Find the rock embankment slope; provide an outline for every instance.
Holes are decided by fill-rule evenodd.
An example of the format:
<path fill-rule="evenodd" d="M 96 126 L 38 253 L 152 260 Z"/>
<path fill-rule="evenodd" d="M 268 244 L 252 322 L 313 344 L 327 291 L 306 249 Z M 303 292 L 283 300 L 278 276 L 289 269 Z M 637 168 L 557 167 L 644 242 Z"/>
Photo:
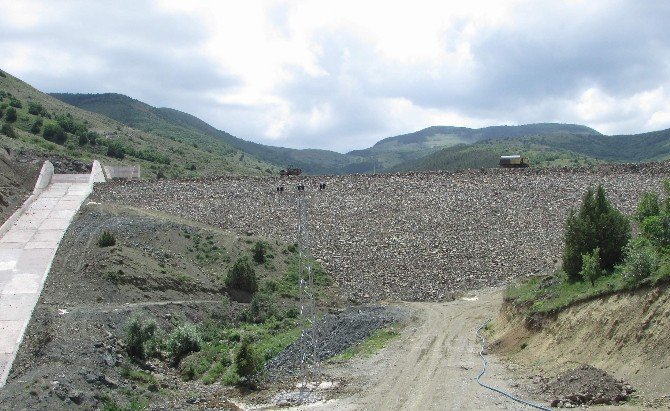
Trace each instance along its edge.
<path fill-rule="evenodd" d="M 308 198 L 312 253 L 333 275 L 348 297 L 358 300 L 400 299 L 405 300 L 442 300 L 455 291 L 502 284 L 514 278 L 553 269 L 560 260 L 564 221 L 571 207 L 577 207 L 586 189 L 602 183 L 615 206 L 631 215 L 643 191 L 661 191 L 663 180 L 670 175 L 670 163 L 653 163 L 645 165 L 614 165 L 575 169 L 474 170 L 452 173 L 431 173 L 388 175 L 360 175 L 280 178 L 226 177 L 198 180 L 115 182 L 98 185 L 93 196 L 94 201 L 115 202 L 153 210 L 159 210 L 239 232 L 293 241 L 296 237 L 297 212 L 296 201 L 298 194 Z M 306 187 L 302 195 L 295 189 L 300 183 Z M 326 190 L 318 190 L 320 183 L 326 183 Z M 278 185 L 284 185 L 285 191 L 277 192 Z"/>

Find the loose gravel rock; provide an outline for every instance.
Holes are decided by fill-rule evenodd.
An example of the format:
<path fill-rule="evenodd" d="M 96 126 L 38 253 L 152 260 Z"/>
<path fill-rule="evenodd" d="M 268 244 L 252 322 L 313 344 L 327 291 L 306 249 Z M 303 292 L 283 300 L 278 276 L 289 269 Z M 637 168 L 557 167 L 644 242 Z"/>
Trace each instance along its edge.
<path fill-rule="evenodd" d="M 393 323 L 401 321 L 407 317 L 407 312 L 397 307 L 376 307 L 365 307 L 351 308 L 344 312 L 336 314 L 328 314 L 318 324 L 317 338 L 318 344 L 317 356 L 319 361 L 323 361 L 341 353 L 365 339 L 375 331 Z M 304 340 L 300 339 L 292 344 L 266 364 L 267 377 L 274 380 L 283 378 L 287 376 L 297 376 L 300 372 L 301 354 Z"/>
<path fill-rule="evenodd" d="M 452 292 L 505 284 L 514 278 L 552 270 L 560 263 L 564 221 L 571 207 L 578 207 L 586 188 L 602 183 L 614 205 L 627 214 L 631 214 L 644 191 L 662 191 L 662 181 L 670 175 L 670 163 L 652 163 L 641 165 L 611 165 L 571 169 L 489 169 L 431 173 L 297 177 L 223 177 L 194 180 L 126 181 L 96 185 L 93 201 L 115 202 L 171 213 L 238 232 L 295 241 L 297 220 L 296 198 L 301 195 L 308 200 L 312 253 L 332 274 L 348 298 L 362 302 L 387 299 L 438 301 L 449 297 Z M 297 185 L 304 185 L 306 189 L 298 195 Z M 326 190 L 318 190 L 320 183 L 326 183 Z M 276 191 L 283 184 L 284 192 Z"/>
<path fill-rule="evenodd" d="M 585 405 L 615 404 L 627 400 L 634 390 L 630 385 L 616 379 L 602 370 L 588 365 L 582 365 L 574 369 L 566 372 L 552 380 L 545 386 L 544 391 L 550 394 L 553 398 L 550 406 L 572 408 L 576 406 Z"/>

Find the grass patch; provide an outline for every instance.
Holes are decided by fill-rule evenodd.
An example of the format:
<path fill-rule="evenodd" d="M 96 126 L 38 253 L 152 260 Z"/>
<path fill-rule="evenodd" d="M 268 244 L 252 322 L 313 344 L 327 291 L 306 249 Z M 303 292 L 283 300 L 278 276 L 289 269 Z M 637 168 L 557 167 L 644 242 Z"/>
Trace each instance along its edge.
<path fill-rule="evenodd" d="M 130 368 L 125 367 L 120 369 L 120 375 L 127 379 L 148 385 L 153 384 L 157 384 L 156 378 L 150 373 L 145 371 L 139 370 L 134 370 Z"/>
<path fill-rule="evenodd" d="M 612 294 L 652 286 L 670 281 L 670 257 L 665 255 L 658 270 L 650 277 L 638 282 L 633 281 L 624 274 L 622 266 L 617 266 L 613 273 L 598 278 L 593 285 L 587 281 L 581 281 L 573 283 L 569 282 L 564 272 L 559 271 L 549 276 L 531 278 L 522 282 L 510 285 L 505 291 L 504 296 L 505 301 L 510 302 L 518 307 L 524 307 L 528 314 L 557 312 L 577 303 Z"/>
<path fill-rule="evenodd" d="M 191 380 L 200 379 L 206 384 L 211 384 L 218 381 L 227 385 L 235 385 L 241 382 L 233 357 L 242 341 L 242 336 L 247 336 L 251 339 L 254 350 L 261 355 L 264 362 L 271 359 L 300 337 L 300 329 L 296 320 L 291 318 L 279 319 L 272 317 L 262 323 L 258 324 L 241 323 L 238 327 L 230 327 L 210 321 L 204 323 L 199 326 L 203 341 L 201 350 L 185 357 L 180 364 L 180 372 L 183 380 Z"/>
<path fill-rule="evenodd" d="M 385 347 L 388 342 L 400 335 L 400 328 L 399 324 L 393 324 L 385 328 L 377 330 L 364 340 L 352 347 L 350 347 L 343 352 L 333 357 L 333 360 L 349 360 L 355 357 L 361 356 L 365 358 L 369 357 L 381 349 Z"/>

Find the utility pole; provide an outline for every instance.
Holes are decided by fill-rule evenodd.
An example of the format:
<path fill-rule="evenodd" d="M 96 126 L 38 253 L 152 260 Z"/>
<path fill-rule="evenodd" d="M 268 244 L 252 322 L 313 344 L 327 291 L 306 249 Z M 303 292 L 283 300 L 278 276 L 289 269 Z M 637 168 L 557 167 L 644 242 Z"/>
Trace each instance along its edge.
<path fill-rule="evenodd" d="M 297 202 L 298 218 L 297 242 L 298 246 L 298 265 L 300 296 L 299 300 L 300 308 L 300 318 L 302 329 L 300 340 L 302 388 L 306 388 L 309 381 L 315 381 L 319 376 L 320 372 L 319 368 L 320 362 L 318 356 L 318 339 L 317 318 L 314 283 L 312 268 L 312 258 L 310 248 L 310 239 L 308 227 L 308 200 L 305 195 L 304 186 L 298 190 Z"/>

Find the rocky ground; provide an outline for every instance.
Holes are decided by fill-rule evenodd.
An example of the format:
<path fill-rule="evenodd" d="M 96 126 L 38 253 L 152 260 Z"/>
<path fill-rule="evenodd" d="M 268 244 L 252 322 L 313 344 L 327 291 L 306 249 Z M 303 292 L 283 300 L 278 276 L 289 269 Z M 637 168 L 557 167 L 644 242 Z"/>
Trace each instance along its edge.
<path fill-rule="evenodd" d="M 223 276 L 238 257 L 248 254 L 257 237 L 239 235 L 174 217 L 122 207 L 90 203 L 80 210 L 61 243 L 6 385 L 0 392 L 0 410 L 121 409 L 178 410 L 213 409 L 238 409 L 230 399 L 248 398 L 252 401 L 265 401 L 267 395 L 225 385 L 219 381 L 206 385 L 202 380 L 184 381 L 180 368 L 164 357 L 153 358 L 145 363 L 131 359 L 126 349 L 126 325 L 132 316 L 155 320 L 161 330 L 168 332 L 180 324 L 193 323 L 204 329 L 208 327 L 239 327 L 243 312 L 249 308 L 249 295 L 224 287 Z M 345 311 L 335 289 L 319 289 L 319 301 L 325 300 L 332 312 L 328 314 L 323 338 L 331 354 L 344 350 L 383 326 L 398 319 L 398 310 L 371 307 Z M 290 267 L 289 245 L 271 241 L 272 263 L 255 266 L 261 286 L 270 280 L 278 281 Z M 277 310 L 296 309 L 296 299 L 276 296 Z M 97 242 L 103 230 L 111 232 L 116 240 L 115 246 L 100 247 Z M 289 350 L 284 357 L 282 376 L 290 374 L 287 364 L 296 359 L 296 351 Z M 278 366 L 273 375 L 279 375 Z"/>
<path fill-rule="evenodd" d="M 32 192 L 37 176 L 39 170 L 39 166 L 35 164 L 18 161 L 12 154 L 10 150 L 0 147 L 0 221 L 4 222 L 15 210 L 19 208 Z"/>
<path fill-rule="evenodd" d="M 645 190 L 662 191 L 662 181 L 670 175 L 670 163 L 653 163 L 642 165 L 610 165 L 576 169 L 474 170 L 452 173 L 434 173 L 275 178 L 225 177 L 199 180 L 116 182 L 98 185 L 93 196 L 94 201 L 116 202 L 174 214 L 235 231 L 295 241 L 297 218 L 296 198 L 301 195 L 309 201 L 309 220 L 313 255 L 331 272 L 348 298 L 357 301 L 390 299 L 431 301 L 448 299 L 456 291 L 504 284 L 514 278 L 552 270 L 561 262 L 562 227 L 570 207 L 577 207 L 587 187 L 603 184 L 614 205 L 630 215 Z M 296 185 L 304 185 L 306 190 L 299 195 Z M 320 183 L 326 183 L 326 190 L 318 190 Z M 284 192 L 277 192 L 278 186 L 284 186 Z"/>
<path fill-rule="evenodd" d="M 626 401 L 635 390 L 623 381 L 619 381 L 604 371 L 588 365 L 582 365 L 560 375 L 553 379 L 544 381 L 542 392 L 555 398 L 551 401 L 551 407 L 571 408 L 582 405 L 610 405 Z"/>
<path fill-rule="evenodd" d="M 407 319 L 408 312 L 397 307 L 386 307 L 374 306 L 372 307 L 352 307 L 345 311 L 325 315 L 322 320 L 318 323 L 317 334 L 318 347 L 316 353 L 319 361 L 324 361 L 361 342 L 375 331 L 393 323 L 399 322 Z M 272 380 L 278 380 L 298 376 L 300 372 L 301 357 L 303 340 L 301 339 L 292 344 L 276 357 L 266 364 L 267 376 Z"/>
<path fill-rule="evenodd" d="M 73 159 L 68 157 L 44 153 L 37 152 L 30 150 L 20 150 L 14 154 L 18 163 L 31 164 L 39 169 L 45 160 L 49 160 L 54 166 L 54 172 L 57 174 L 89 174 L 92 168 L 92 163 Z"/>

